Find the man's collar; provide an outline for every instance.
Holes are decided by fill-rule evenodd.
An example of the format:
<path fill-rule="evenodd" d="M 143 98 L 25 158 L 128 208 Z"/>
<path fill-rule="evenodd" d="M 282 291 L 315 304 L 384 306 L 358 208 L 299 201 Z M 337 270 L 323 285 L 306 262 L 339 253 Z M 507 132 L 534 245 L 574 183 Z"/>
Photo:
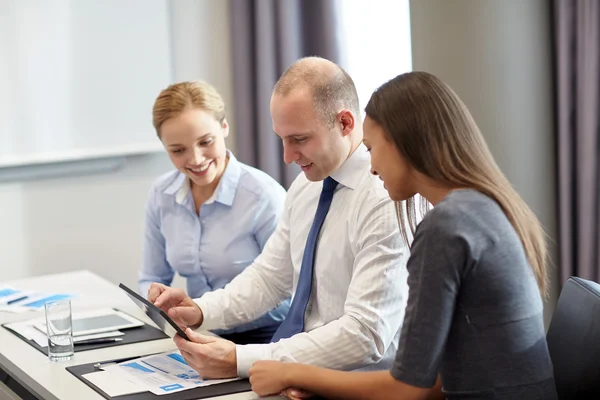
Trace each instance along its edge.
<path fill-rule="evenodd" d="M 354 190 L 358 185 L 364 173 L 364 168 L 370 168 L 370 159 L 369 154 L 365 146 L 361 143 L 357 148 L 339 168 L 330 175 L 331 177 L 344 186 Z"/>

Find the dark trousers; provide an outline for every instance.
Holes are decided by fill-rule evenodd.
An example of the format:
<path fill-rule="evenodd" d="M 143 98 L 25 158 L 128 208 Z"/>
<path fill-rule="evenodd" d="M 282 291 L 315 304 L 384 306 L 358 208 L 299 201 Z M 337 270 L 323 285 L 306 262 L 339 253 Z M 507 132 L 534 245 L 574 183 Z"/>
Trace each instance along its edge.
<path fill-rule="evenodd" d="M 237 333 L 221 334 L 219 336 L 225 339 L 233 342 L 240 345 L 251 344 L 261 344 L 270 343 L 273 336 L 275 332 L 278 328 L 279 324 L 271 325 L 251 330 Z"/>

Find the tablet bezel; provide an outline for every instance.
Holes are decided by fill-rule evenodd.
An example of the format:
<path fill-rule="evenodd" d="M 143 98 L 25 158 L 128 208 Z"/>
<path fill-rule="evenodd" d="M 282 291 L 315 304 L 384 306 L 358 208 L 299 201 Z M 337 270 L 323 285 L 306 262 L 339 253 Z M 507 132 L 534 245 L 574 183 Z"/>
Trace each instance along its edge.
<path fill-rule="evenodd" d="M 118 285 L 132 300 L 163 332 L 169 336 L 173 336 L 173 332 L 169 332 L 169 327 L 173 328 L 176 334 L 189 341 L 190 340 L 182 329 L 162 310 L 122 283 Z"/>

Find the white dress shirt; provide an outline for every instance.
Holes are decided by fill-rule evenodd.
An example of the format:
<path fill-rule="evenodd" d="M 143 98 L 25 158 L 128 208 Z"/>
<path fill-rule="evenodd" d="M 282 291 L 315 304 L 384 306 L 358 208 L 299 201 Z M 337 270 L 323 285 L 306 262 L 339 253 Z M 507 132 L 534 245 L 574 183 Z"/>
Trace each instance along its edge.
<path fill-rule="evenodd" d="M 396 352 L 408 294 L 406 262 L 408 258 L 408 251 L 399 232 L 395 208 L 380 179 L 370 174 L 370 157 L 365 147 L 361 146 L 330 176 L 340 183 L 335 192 L 330 209 L 323 224 L 317 246 L 313 274 L 312 290 L 305 317 L 305 331 L 276 343 L 236 346 L 238 376 L 246 377 L 251 366 L 256 360 L 275 360 L 310 364 L 338 370 L 371 369 L 386 369 L 391 366 Z M 295 180 L 288 191 L 283 214 L 276 229 L 255 261 L 224 288 L 206 294 L 196 301 L 205 316 L 200 330 L 228 329 L 255 319 L 276 307 L 293 293 L 297 285 L 305 245 L 314 217 L 322 188 L 322 182 L 311 182 L 301 173 Z"/>

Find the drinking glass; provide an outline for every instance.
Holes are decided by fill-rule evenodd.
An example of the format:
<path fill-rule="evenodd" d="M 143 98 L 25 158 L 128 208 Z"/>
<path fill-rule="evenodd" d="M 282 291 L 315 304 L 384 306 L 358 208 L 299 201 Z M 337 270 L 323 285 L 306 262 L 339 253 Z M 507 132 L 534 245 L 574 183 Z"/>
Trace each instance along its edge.
<path fill-rule="evenodd" d="M 66 299 L 61 300 L 51 301 L 45 303 L 45 311 L 48 342 L 48 356 L 51 361 L 56 362 L 69 360 L 73 358 L 74 352 L 74 347 L 72 331 L 72 324 L 71 301 Z"/>

